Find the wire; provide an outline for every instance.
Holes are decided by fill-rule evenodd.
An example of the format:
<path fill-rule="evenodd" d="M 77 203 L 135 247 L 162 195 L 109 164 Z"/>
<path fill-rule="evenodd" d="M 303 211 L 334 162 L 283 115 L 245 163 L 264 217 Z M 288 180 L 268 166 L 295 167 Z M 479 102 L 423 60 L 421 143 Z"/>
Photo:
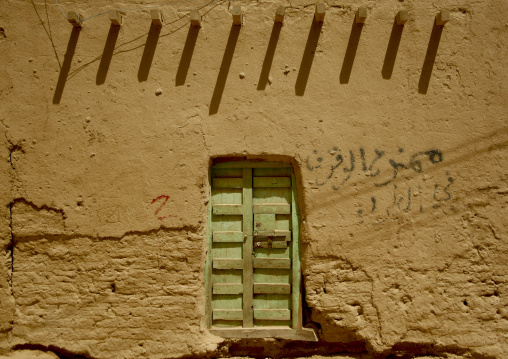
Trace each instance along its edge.
<path fill-rule="evenodd" d="M 108 11 L 107 11 L 94 15 L 91 16 L 80 20 L 82 21 L 80 22 L 84 22 L 84 21 L 98 16 L 103 15 L 108 13 Z"/>
<path fill-rule="evenodd" d="M 168 3 L 160 5 L 148 5 L 140 7 L 137 9 L 119 9 L 117 10 L 123 13 L 132 12 L 140 12 L 144 9 L 152 8 L 157 7 L 161 7 L 180 4 L 186 4 L 200 0 L 182 0 L 180 1 L 175 1 Z M 201 9 L 215 2 L 222 1 L 220 0 L 211 0 L 211 1 L 201 6 L 196 6 L 189 8 L 178 11 L 189 11 L 195 9 Z M 80 20 L 81 22 L 109 13 L 107 11 L 99 13 Z M 55 2 L 59 8 L 65 18 L 68 19 L 60 5 L 57 0 Z"/>
<path fill-rule="evenodd" d="M 58 0 L 55 0 L 55 2 L 59 8 L 62 13 L 62 14 L 67 20 L 68 18 L 66 15 L 58 2 Z"/>

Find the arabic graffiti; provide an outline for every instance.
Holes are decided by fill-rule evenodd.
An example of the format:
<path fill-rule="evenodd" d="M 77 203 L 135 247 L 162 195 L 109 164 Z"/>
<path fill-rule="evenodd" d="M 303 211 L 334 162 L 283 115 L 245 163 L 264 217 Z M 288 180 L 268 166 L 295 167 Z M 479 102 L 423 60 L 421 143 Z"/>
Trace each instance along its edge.
<path fill-rule="evenodd" d="M 354 171 L 361 172 L 372 178 L 376 178 L 375 187 L 382 187 L 392 183 L 400 174 L 402 170 L 410 170 L 416 173 L 421 173 L 428 164 L 434 165 L 443 162 L 443 155 L 441 151 L 436 149 L 432 149 L 411 154 L 406 161 L 389 158 L 384 150 L 374 149 L 373 154 L 368 154 L 366 150 L 361 146 L 357 152 L 350 150 L 343 154 L 340 151 L 337 147 L 334 147 L 328 152 L 332 157 L 320 153 L 316 150 L 306 158 L 306 168 L 310 171 L 316 174 L 314 183 L 319 187 L 331 182 L 331 187 L 336 191 L 343 187 L 351 178 Z M 357 166 L 356 160 L 358 152 L 359 154 L 361 164 Z M 404 153 L 404 149 L 400 148 L 398 150 L 399 155 Z"/>
<path fill-rule="evenodd" d="M 432 185 L 425 182 L 409 185 L 405 183 L 393 184 L 392 187 L 388 186 L 383 190 L 379 190 L 368 198 L 361 198 L 359 202 L 360 209 L 357 210 L 357 214 L 360 220 L 360 224 L 370 221 L 374 224 L 379 224 L 384 222 L 390 217 L 403 213 L 417 212 L 421 213 L 428 209 L 448 208 L 453 211 L 455 210 L 452 199 L 451 187 L 455 181 L 446 171 L 446 180 L 440 180 Z"/>
<path fill-rule="evenodd" d="M 373 224 L 382 223 L 391 217 L 404 213 L 414 212 L 418 213 L 428 209 L 448 208 L 454 210 L 452 194 L 452 187 L 454 180 L 450 173 L 435 171 L 430 179 L 424 172 L 429 168 L 443 162 L 444 158 L 443 152 L 437 149 L 430 149 L 407 154 L 403 148 L 396 149 L 394 155 L 388 155 L 386 150 L 376 149 L 368 151 L 363 147 L 353 150 L 342 151 L 336 146 L 327 151 L 321 152 L 315 150 L 306 159 L 306 167 L 313 177 L 311 182 L 316 188 L 331 189 L 338 191 L 354 178 L 354 184 L 365 183 L 365 175 L 373 187 L 368 193 L 358 194 L 358 206 L 355 210 L 361 223 L 371 220 Z M 423 176 L 414 176 L 421 173 Z"/>

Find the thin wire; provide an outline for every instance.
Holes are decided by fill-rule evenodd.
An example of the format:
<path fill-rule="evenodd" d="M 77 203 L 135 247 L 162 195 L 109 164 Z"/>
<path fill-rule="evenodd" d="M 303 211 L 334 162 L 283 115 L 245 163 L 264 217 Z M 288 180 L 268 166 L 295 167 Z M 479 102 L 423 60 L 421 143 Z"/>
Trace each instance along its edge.
<path fill-rule="evenodd" d="M 81 22 L 85 22 L 84 21 L 98 16 L 103 15 L 108 13 L 108 11 L 107 11 L 100 13 L 83 19 L 81 19 Z"/>
<path fill-rule="evenodd" d="M 67 19 L 68 19 L 66 15 L 58 2 L 58 0 L 55 0 L 55 2 L 59 8 L 62 13 L 63 16 Z"/>
<path fill-rule="evenodd" d="M 148 5 L 140 7 L 137 9 L 119 9 L 117 10 L 123 13 L 132 12 L 140 12 L 144 9 L 157 7 L 161 7 L 180 4 L 185 4 L 197 1 L 199 0 L 182 0 L 180 1 L 175 1 L 168 3 L 160 5 Z M 178 11 L 189 11 L 195 9 L 200 9 L 205 7 L 215 2 L 222 1 L 220 0 L 213 0 L 201 6 L 196 6 Z M 108 13 L 108 10 L 103 12 L 99 13 L 83 19 L 81 19 L 81 22 L 103 15 Z M 55 2 L 66 19 L 69 18 L 65 14 L 63 10 L 57 0 Z M 231 2 L 231 0 L 228 1 Z"/>

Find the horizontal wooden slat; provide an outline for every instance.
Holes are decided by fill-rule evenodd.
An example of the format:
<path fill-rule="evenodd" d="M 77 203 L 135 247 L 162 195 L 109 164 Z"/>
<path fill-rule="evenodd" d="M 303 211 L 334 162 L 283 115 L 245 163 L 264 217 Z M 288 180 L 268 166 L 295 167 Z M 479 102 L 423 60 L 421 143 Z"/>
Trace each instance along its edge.
<path fill-rule="evenodd" d="M 213 319 L 216 320 L 243 320 L 243 310 L 241 309 L 214 309 L 213 312 Z"/>
<path fill-rule="evenodd" d="M 233 161 L 229 162 L 216 163 L 213 167 L 216 168 L 262 168 L 287 167 L 291 167 L 291 164 L 287 163 L 277 162 L 252 161 L 251 161 Z"/>
<path fill-rule="evenodd" d="M 239 294 L 243 293 L 243 284 L 241 283 L 217 283 L 213 285 L 213 294 Z"/>
<path fill-rule="evenodd" d="M 243 213 L 243 206 L 240 204 L 216 204 L 215 206 L 214 204 L 212 210 L 214 215 L 242 215 Z"/>
<path fill-rule="evenodd" d="M 257 241 L 253 242 L 253 247 L 256 248 L 271 248 L 276 249 L 287 248 L 288 246 L 288 242 L 283 240 L 284 241 L 277 241 L 273 240 L 275 241 Z"/>
<path fill-rule="evenodd" d="M 215 335 L 225 338 L 248 338 L 252 339 L 263 338 L 272 338 L 288 340 L 295 340 L 317 342 L 318 339 L 313 329 L 306 328 L 298 329 L 292 329 L 288 327 L 276 328 L 259 328 L 214 328 L 210 329 L 210 332 Z"/>
<path fill-rule="evenodd" d="M 213 268 L 216 269 L 243 269 L 243 259 L 238 259 L 220 258 L 216 258 L 212 260 Z"/>
<path fill-rule="evenodd" d="M 289 284 L 277 283 L 255 283 L 254 286 L 254 293 L 257 294 L 290 294 L 291 292 L 291 285 Z"/>
<path fill-rule="evenodd" d="M 289 204 L 258 204 L 253 206 L 253 213 L 258 214 L 291 214 L 290 210 L 291 208 Z"/>
<path fill-rule="evenodd" d="M 289 269 L 291 266 L 291 262 L 289 258 L 254 258 L 253 263 L 254 268 L 268 268 Z"/>
<path fill-rule="evenodd" d="M 243 178 L 213 178 L 212 187 L 215 188 L 243 188 Z"/>
<path fill-rule="evenodd" d="M 218 231 L 214 231 L 212 236 L 213 238 L 213 242 L 243 242 L 244 238 L 244 236 L 243 232 L 236 232 Z"/>
<path fill-rule="evenodd" d="M 291 187 L 291 178 L 289 177 L 253 177 L 253 183 L 254 187 Z"/>
<path fill-rule="evenodd" d="M 255 241 L 264 238 L 271 238 L 274 240 L 279 240 L 277 241 L 283 240 L 290 241 L 291 239 L 291 232 L 289 231 L 255 231 L 253 235 Z"/>
<path fill-rule="evenodd" d="M 254 319 L 261 320 L 290 320 L 291 318 L 291 311 L 288 309 L 254 309 Z"/>

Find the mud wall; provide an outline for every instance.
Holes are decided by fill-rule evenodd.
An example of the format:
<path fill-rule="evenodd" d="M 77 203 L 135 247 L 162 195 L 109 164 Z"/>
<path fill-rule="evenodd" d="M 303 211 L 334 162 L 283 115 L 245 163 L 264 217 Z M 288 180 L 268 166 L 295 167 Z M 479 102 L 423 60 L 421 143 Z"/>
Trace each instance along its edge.
<path fill-rule="evenodd" d="M 242 1 L 243 26 L 233 26 L 229 1 L 165 3 L 112 2 L 95 0 L 60 2 L 5 0 L 0 10 L 0 58 L 1 202 L 0 349 L 4 354 L 21 349 L 43 349 L 64 357 L 113 358 L 153 358 L 242 355 L 270 356 L 348 353 L 357 357 L 411 357 L 415 355 L 474 358 L 504 358 L 508 350 L 508 241 L 506 208 L 508 201 L 507 53 L 508 11 L 506 1 L 432 0 L 327 1 L 324 23 L 313 21 L 315 5 L 298 0 L 280 3 L 287 7 L 283 27 L 272 22 L 279 3 Z M 304 324 L 317 330 L 320 341 L 315 344 L 274 341 L 225 341 L 206 330 L 204 281 L 210 162 L 221 155 L 292 162 L 298 179 L 302 222 L 302 269 L 305 297 Z M 152 27 L 148 5 L 161 5 L 165 26 Z M 121 28 L 111 26 L 106 11 L 114 7 L 125 11 Z M 81 30 L 73 28 L 61 12 L 75 11 L 86 19 Z M 189 26 L 189 9 L 199 7 L 203 18 L 201 29 Z M 450 21 L 443 27 L 435 27 L 435 16 L 442 10 L 450 10 Z M 362 5 L 369 10 L 364 26 L 355 24 L 355 11 Z M 405 8 L 410 20 L 402 27 L 393 22 L 396 14 Z"/>

